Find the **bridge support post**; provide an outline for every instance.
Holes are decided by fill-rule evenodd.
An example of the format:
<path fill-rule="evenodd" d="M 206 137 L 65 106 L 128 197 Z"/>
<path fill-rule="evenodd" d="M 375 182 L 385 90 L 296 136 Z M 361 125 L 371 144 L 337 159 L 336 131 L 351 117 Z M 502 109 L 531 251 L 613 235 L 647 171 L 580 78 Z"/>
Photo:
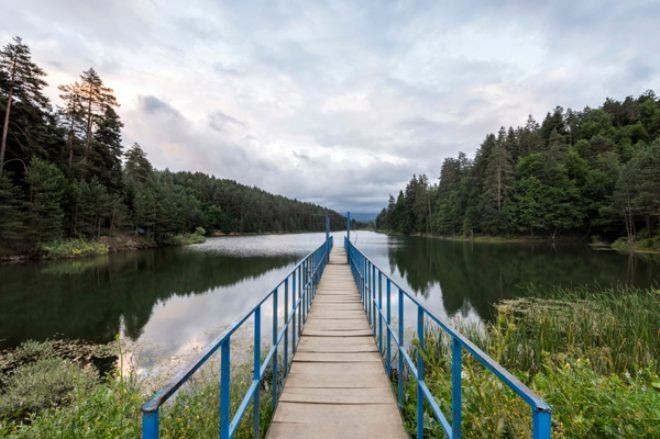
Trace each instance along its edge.
<path fill-rule="evenodd" d="M 403 375 L 404 361 L 403 357 L 404 345 L 404 298 L 403 291 L 399 287 L 398 300 L 398 346 L 399 350 L 398 355 L 398 386 L 398 403 L 400 407 L 403 407 L 404 392 L 403 381 Z"/>
<path fill-rule="evenodd" d="M 260 431 L 260 403 L 261 359 L 261 305 L 256 307 L 254 314 L 254 347 L 253 370 L 253 380 L 256 384 L 253 400 L 253 432 L 254 438 L 261 438 Z"/>
<path fill-rule="evenodd" d="M 273 310 L 272 333 L 272 343 L 274 350 L 272 373 L 272 408 L 275 409 L 277 401 L 278 389 L 278 351 L 277 335 L 278 325 L 278 294 L 279 290 L 277 287 L 273 293 Z"/>
<path fill-rule="evenodd" d="M 416 415 L 417 419 L 417 438 L 424 438 L 424 399 L 422 387 L 425 377 L 425 373 L 423 353 L 424 345 L 424 312 L 421 306 L 418 305 L 418 309 L 417 318 L 418 322 L 417 335 L 419 343 L 417 354 L 417 411 Z"/>
<path fill-rule="evenodd" d="M 158 410 L 151 412 L 143 412 L 142 433 L 142 439 L 157 439 L 159 436 L 159 415 Z"/>
<path fill-rule="evenodd" d="M 371 305 L 372 311 L 372 324 L 373 336 L 376 337 L 377 335 L 377 303 L 376 299 L 377 295 L 376 270 L 376 266 L 372 264 L 372 274 L 371 278 L 372 284 Z"/>
<path fill-rule="evenodd" d="M 292 289 L 291 293 L 292 313 L 293 314 L 292 319 L 292 331 L 291 335 L 292 339 L 292 352 L 295 353 L 296 351 L 296 344 L 297 332 L 296 327 L 297 321 L 296 298 L 296 276 L 297 270 L 294 269 L 292 277 Z"/>
<path fill-rule="evenodd" d="M 391 281 L 388 277 L 386 280 L 386 321 L 387 325 L 386 334 L 386 367 L 388 378 L 392 377 L 391 376 L 391 332 L 390 328 L 391 322 Z"/>
<path fill-rule="evenodd" d="M 460 341 L 456 338 L 452 336 L 452 354 L 451 377 L 451 383 L 452 387 L 451 391 L 452 407 L 452 439 L 461 438 L 462 434 L 461 422 L 462 418 L 462 376 L 462 347 Z"/>
<path fill-rule="evenodd" d="M 383 350 L 383 335 L 382 331 L 383 327 L 382 310 L 382 273 L 378 269 L 378 328 L 378 346 L 379 352 L 382 356 Z"/>
<path fill-rule="evenodd" d="M 284 355 L 283 353 L 284 361 L 284 375 L 286 376 L 288 373 L 288 337 L 289 339 L 288 318 L 289 315 L 288 310 L 288 306 L 289 284 L 289 279 L 287 278 L 284 283 L 284 323 L 285 327 L 284 342 Z"/>
<path fill-rule="evenodd" d="M 329 262 L 331 249 L 330 246 L 330 218 L 327 214 L 325 217 L 325 233 L 326 255 L 326 262 Z"/>
<path fill-rule="evenodd" d="M 230 433 L 230 388 L 231 382 L 230 359 L 230 337 L 228 337 L 221 343 L 221 355 L 220 378 L 220 439 L 229 439 Z"/>
<path fill-rule="evenodd" d="M 551 436 L 551 413 L 548 411 L 540 410 L 536 409 L 532 409 L 533 425 L 533 439 L 549 439 Z"/>

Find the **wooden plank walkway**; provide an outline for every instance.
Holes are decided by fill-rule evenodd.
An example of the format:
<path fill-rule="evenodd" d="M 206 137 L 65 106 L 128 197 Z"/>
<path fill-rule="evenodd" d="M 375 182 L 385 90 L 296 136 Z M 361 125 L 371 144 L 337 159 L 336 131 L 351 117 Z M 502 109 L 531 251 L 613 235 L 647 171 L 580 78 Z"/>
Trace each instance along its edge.
<path fill-rule="evenodd" d="M 359 293 L 347 262 L 344 247 L 337 246 L 332 249 L 329 263 L 325 269 L 296 353 L 272 422 L 266 436 L 270 438 L 374 438 L 382 439 L 407 437 L 388 378 L 386 374 L 361 302 Z"/>

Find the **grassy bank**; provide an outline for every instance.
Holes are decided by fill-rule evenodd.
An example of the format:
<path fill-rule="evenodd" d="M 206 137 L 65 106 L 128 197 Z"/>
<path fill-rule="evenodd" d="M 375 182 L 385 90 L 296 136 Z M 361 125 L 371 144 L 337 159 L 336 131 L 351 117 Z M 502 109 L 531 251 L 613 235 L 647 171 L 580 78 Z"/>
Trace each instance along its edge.
<path fill-rule="evenodd" d="M 141 436 L 141 406 L 163 382 L 159 379 L 138 379 L 134 374 L 120 375 L 118 369 L 122 359 L 118 343 L 98 347 L 60 342 L 27 342 L 15 350 L 0 356 L 0 437 L 21 438 L 85 437 L 96 438 L 133 438 Z M 199 371 L 160 412 L 161 437 L 168 438 L 217 436 L 219 417 L 218 364 L 212 361 Z M 232 372 L 232 413 L 234 413 L 251 381 L 251 368 L 239 368 Z M 97 349 L 104 355 L 113 354 L 118 361 L 109 373 L 102 374 L 89 358 L 93 358 Z M 239 438 L 252 438 L 252 415 L 247 411 L 234 437 Z M 269 391 L 266 387 L 262 401 L 262 431 L 266 431 L 271 414 Z M 70 352 L 88 352 L 79 356 Z"/>
<path fill-rule="evenodd" d="M 620 238 L 612 243 L 611 247 L 616 250 L 622 252 L 652 253 L 656 254 L 660 254 L 660 236 L 654 236 L 654 237 L 639 239 L 631 242 L 624 238 Z"/>
<path fill-rule="evenodd" d="M 41 247 L 42 253 L 44 259 L 60 259 L 81 257 L 103 255 L 109 253 L 110 247 L 105 243 L 98 241 L 92 241 L 81 239 L 67 239 L 69 240 L 54 241 L 44 245 Z"/>
<path fill-rule="evenodd" d="M 162 242 L 157 242 L 147 237 L 133 234 L 120 233 L 110 236 L 102 236 L 97 239 L 70 239 L 56 240 L 41 245 L 38 252 L 31 255 L 20 255 L 14 254 L 0 248 L 0 261 L 22 261 L 32 259 L 67 259 L 103 255 L 114 252 L 155 248 L 161 246 L 181 246 L 206 242 L 206 231 L 199 226 L 193 233 L 185 233 L 174 235 Z"/>
<path fill-rule="evenodd" d="M 441 235 L 430 233 L 416 233 L 409 235 L 394 231 L 381 229 L 375 229 L 374 232 L 382 233 L 393 236 L 415 236 L 459 242 L 495 243 L 529 243 L 559 241 L 575 241 L 580 239 L 578 238 L 569 236 L 565 237 L 538 236 L 522 235 L 504 235 L 500 236 L 486 235 L 475 235 L 471 236 L 459 235 Z"/>
<path fill-rule="evenodd" d="M 658 332 L 660 311 L 658 291 L 626 288 L 615 288 L 595 294 L 579 291 L 557 290 L 549 297 L 529 298 L 506 301 L 497 306 L 497 320 L 482 332 L 469 328 L 461 328 L 483 349 L 545 399 L 553 408 L 553 437 L 589 438 L 598 437 L 624 437 L 651 438 L 660 436 L 660 393 Z M 526 437 L 530 434 L 530 409 L 489 372 L 465 354 L 463 384 L 463 425 L 465 437 L 501 437 Z M 450 354 L 447 348 L 447 341 L 432 330 L 427 337 L 426 359 L 427 382 L 445 413 L 450 413 Z M 414 383 L 408 381 L 404 413 L 408 430 L 413 433 L 416 400 Z M 441 438 L 440 426 L 429 422 L 429 435 Z"/>
<path fill-rule="evenodd" d="M 201 227 L 197 227 L 193 233 L 178 234 L 174 236 L 170 239 L 166 241 L 166 245 L 180 246 L 187 245 L 202 243 L 206 241 L 206 231 Z"/>

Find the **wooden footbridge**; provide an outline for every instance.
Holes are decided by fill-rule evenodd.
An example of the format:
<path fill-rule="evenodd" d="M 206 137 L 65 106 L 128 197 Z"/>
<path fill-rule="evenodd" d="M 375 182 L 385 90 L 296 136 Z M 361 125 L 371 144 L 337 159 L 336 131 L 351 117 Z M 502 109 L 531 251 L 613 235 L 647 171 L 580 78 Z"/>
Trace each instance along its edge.
<path fill-rule="evenodd" d="M 218 434 L 221 439 L 230 439 L 237 431 L 249 408 L 252 415 L 252 432 L 255 438 L 263 437 L 261 427 L 264 422 L 270 426 L 265 433 L 266 438 L 397 438 L 408 437 L 400 413 L 405 400 L 416 405 L 413 434 L 419 438 L 429 435 L 431 421 L 450 438 L 460 438 L 462 430 L 462 357 L 468 355 L 492 373 L 530 406 L 530 436 L 536 439 L 551 438 L 550 408 L 543 400 L 446 322 L 428 310 L 351 243 L 349 227 L 343 247 L 334 247 L 326 217 L 326 240 L 321 246 L 300 261 L 284 279 L 247 313 L 207 347 L 193 363 L 179 373 L 143 406 L 142 434 L 145 439 L 159 438 L 160 409 L 198 369 L 217 353 L 220 358 L 219 406 L 208 410 L 218 410 Z M 450 418 L 444 414 L 438 401 L 426 385 L 423 353 L 425 333 L 432 330 L 447 336 L 451 356 L 451 383 Z M 231 342 L 240 329 L 251 325 L 253 330 L 252 380 L 247 389 L 232 387 Z M 414 356 L 409 352 L 411 337 L 406 335 L 406 304 L 413 309 L 416 348 Z M 262 319 L 271 317 L 270 335 L 262 338 Z M 263 395 L 269 396 L 269 410 L 261 410 Z"/>
<path fill-rule="evenodd" d="M 408 437 L 405 433 L 394 395 L 362 304 L 360 295 L 348 264 L 345 249 L 335 247 L 330 254 L 330 259 L 322 277 L 290 371 L 266 438 L 361 438 L 374 437 L 383 439 Z"/>

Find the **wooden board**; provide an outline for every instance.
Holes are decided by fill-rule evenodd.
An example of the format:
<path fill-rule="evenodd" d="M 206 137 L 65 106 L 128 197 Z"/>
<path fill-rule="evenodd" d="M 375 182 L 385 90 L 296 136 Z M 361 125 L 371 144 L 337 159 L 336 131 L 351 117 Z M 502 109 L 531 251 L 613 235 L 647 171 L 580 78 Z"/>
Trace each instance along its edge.
<path fill-rule="evenodd" d="M 360 296 L 347 263 L 345 251 L 342 247 L 335 247 L 322 277 L 280 399 L 266 437 L 271 439 L 288 438 L 371 438 L 386 439 L 407 437 L 390 384 L 383 367 L 382 360 L 373 338 L 373 331 L 368 322 L 360 300 Z"/>

